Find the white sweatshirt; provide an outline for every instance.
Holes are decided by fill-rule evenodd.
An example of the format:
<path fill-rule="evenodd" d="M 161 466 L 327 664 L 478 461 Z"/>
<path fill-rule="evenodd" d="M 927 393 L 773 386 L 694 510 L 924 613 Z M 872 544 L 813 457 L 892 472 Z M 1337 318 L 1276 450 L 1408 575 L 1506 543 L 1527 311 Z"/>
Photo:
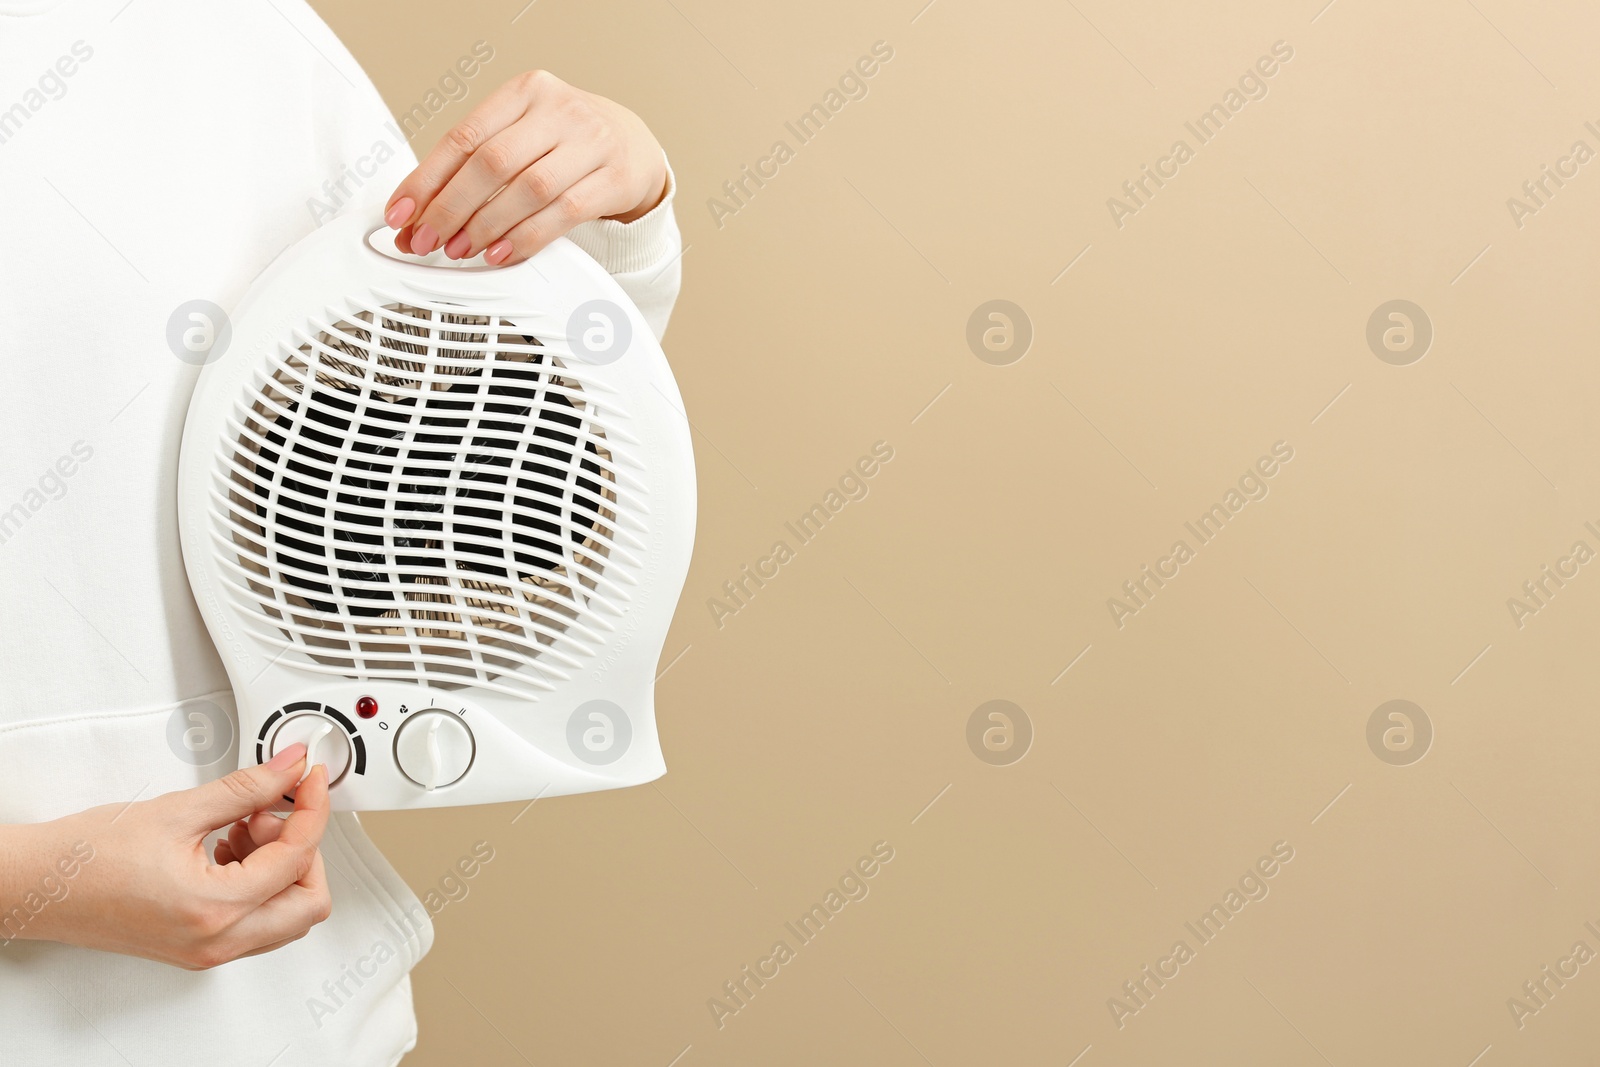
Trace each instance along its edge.
<path fill-rule="evenodd" d="M 484 42 L 459 41 L 461 63 L 431 78 L 441 90 L 402 110 L 403 130 L 345 48 L 302 0 L 0 0 L 0 373 L 0 823 L 32 822 L 193 786 L 233 769 L 233 754 L 204 767 L 178 757 L 184 702 L 206 699 L 233 713 L 227 679 L 189 595 L 176 534 L 175 474 L 183 416 L 198 370 L 168 347 L 168 319 L 179 305 L 198 298 L 230 308 L 275 255 L 335 211 L 362 210 L 378 220 L 383 202 L 416 161 L 406 139 L 424 127 L 438 133 L 515 71 Z M 432 944 L 428 912 L 371 844 L 352 814 L 334 815 L 323 846 L 335 901 L 331 918 L 289 947 L 201 972 L 47 942 L 0 939 L 0 1063 L 10 1067 L 182 1067 L 226 1062 L 278 1067 L 393 1065 L 416 1043 L 408 973 Z M 571 235 L 622 283 L 660 335 L 678 291 L 680 239 L 672 213 L 670 201 L 635 223 L 589 222 Z M 22 902 L 0 900 L 0 920 Z M 447 96 L 468 99 L 440 115 Z"/>

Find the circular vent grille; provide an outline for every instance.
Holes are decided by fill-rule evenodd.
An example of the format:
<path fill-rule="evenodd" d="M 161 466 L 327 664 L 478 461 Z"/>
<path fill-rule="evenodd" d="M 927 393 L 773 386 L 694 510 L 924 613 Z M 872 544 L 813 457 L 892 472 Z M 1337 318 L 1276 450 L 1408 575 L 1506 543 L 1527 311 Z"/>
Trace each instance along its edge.
<path fill-rule="evenodd" d="M 361 311 L 279 350 L 257 373 L 230 417 L 219 473 L 221 559 L 239 603 L 262 637 L 301 666 L 354 678 L 402 679 L 444 687 L 479 685 L 527 698 L 567 677 L 612 627 L 596 614 L 619 615 L 616 561 L 632 558 L 618 544 L 619 485 L 612 442 L 597 421 L 592 397 L 552 350 L 503 318 L 441 305 L 390 304 Z"/>

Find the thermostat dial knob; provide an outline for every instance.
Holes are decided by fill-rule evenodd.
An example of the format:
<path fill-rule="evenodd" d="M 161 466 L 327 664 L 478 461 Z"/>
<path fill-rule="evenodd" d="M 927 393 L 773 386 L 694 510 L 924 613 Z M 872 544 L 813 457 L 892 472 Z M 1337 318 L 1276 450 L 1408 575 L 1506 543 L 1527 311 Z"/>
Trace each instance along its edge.
<path fill-rule="evenodd" d="M 474 759 L 475 745 L 471 731 L 458 715 L 442 709 L 429 709 L 410 714 L 400 726 L 395 736 L 395 758 L 402 772 L 416 784 L 427 790 L 450 785 L 463 777 Z"/>
<path fill-rule="evenodd" d="M 289 716 L 278 726 L 269 743 L 269 758 L 298 741 L 307 745 L 306 771 L 319 762 L 326 765 L 330 787 L 342 779 L 351 762 L 351 747 L 346 731 L 329 717 L 315 712 L 307 712 Z"/>

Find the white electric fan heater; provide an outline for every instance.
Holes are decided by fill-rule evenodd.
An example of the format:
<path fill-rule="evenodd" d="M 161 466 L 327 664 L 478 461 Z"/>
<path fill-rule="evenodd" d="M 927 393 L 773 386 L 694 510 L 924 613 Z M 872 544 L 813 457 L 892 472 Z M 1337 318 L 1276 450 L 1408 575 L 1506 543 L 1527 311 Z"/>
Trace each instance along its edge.
<path fill-rule="evenodd" d="M 201 372 L 185 425 L 179 475 L 180 531 L 190 586 L 232 681 L 238 709 L 241 763 L 261 762 L 297 740 L 328 767 L 333 807 L 345 810 L 398 809 L 524 800 L 639 784 L 665 773 L 654 720 L 653 678 L 690 559 L 697 501 L 690 435 L 676 383 L 652 332 L 612 277 L 564 238 L 519 265 L 499 269 L 384 250 L 385 231 L 354 215 L 330 222 L 285 252 L 256 280 L 231 317 L 231 340 Z"/>

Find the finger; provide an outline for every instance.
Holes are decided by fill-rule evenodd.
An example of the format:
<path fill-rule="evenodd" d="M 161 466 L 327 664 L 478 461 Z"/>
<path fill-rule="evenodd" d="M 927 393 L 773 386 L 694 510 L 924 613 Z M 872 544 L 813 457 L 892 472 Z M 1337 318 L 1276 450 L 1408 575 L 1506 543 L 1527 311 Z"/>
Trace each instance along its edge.
<path fill-rule="evenodd" d="M 294 811 L 283 821 L 277 839 L 261 845 L 238 865 L 216 869 L 228 873 L 230 889 L 240 898 L 259 903 L 269 899 L 305 878 L 320 862 L 317 852 L 330 814 L 326 766 L 319 763 L 296 791 Z"/>
<path fill-rule="evenodd" d="M 263 902 L 241 918 L 227 934 L 230 943 L 247 948 L 246 955 L 267 951 L 304 936 L 309 929 L 326 919 L 331 912 L 331 902 L 322 857 L 317 854 L 304 879 Z"/>
<path fill-rule="evenodd" d="M 233 852 L 227 840 L 218 840 L 214 846 L 213 857 L 218 866 L 237 861 L 237 857 Z"/>
<path fill-rule="evenodd" d="M 591 217 L 588 213 L 595 198 L 604 195 L 607 180 L 601 171 L 594 171 L 555 198 L 549 205 L 515 226 L 502 237 L 491 243 L 484 253 L 485 260 L 496 267 L 522 262 L 580 223 Z"/>
<path fill-rule="evenodd" d="M 239 820 L 230 826 L 226 841 L 234 858 L 238 860 L 242 860 L 255 850 L 255 842 L 251 840 L 248 825 L 244 820 Z"/>
<path fill-rule="evenodd" d="M 425 207 L 414 229 L 413 247 L 426 247 L 429 232 L 439 235 L 452 258 L 463 258 L 452 244 L 473 214 L 486 205 L 496 193 L 517 183 L 529 168 L 559 151 L 558 142 L 563 130 L 556 120 L 538 113 L 531 114 L 492 139 L 473 155 Z M 570 175 L 563 184 L 563 188 L 583 173 L 579 171 Z"/>
<path fill-rule="evenodd" d="M 271 807 L 276 800 L 293 787 L 299 776 L 305 756 L 305 745 L 295 743 L 276 755 L 266 764 L 242 768 L 195 789 L 166 795 L 184 807 L 183 825 L 200 838 L 235 821 Z"/>
<path fill-rule="evenodd" d="M 285 819 L 271 813 L 259 813 L 246 821 L 247 829 L 251 844 L 251 852 L 255 848 L 279 839 Z"/>
<path fill-rule="evenodd" d="M 232 858 L 242 861 L 260 846 L 278 838 L 283 820 L 270 812 L 259 812 L 248 819 L 236 822 L 230 827 L 227 840 Z"/>
<path fill-rule="evenodd" d="M 412 253 L 411 239 L 414 229 L 412 225 L 407 224 L 397 231 L 394 238 L 395 247 L 408 254 Z"/>
<path fill-rule="evenodd" d="M 532 163 L 511 179 L 500 194 L 479 207 L 446 245 L 447 255 L 457 259 L 471 258 L 522 222 L 548 207 L 562 195 L 595 172 L 604 159 L 599 145 L 591 143 L 582 145 L 561 145 Z M 599 201 L 587 206 L 597 208 Z"/>
<path fill-rule="evenodd" d="M 390 227 L 397 229 L 416 222 L 434 197 L 481 147 L 523 116 L 557 79 L 545 72 L 531 72 L 507 81 L 494 91 L 460 123 L 447 132 L 422 161 L 398 186 L 386 204 L 385 218 Z M 412 202 L 407 210 L 404 200 Z"/>
<path fill-rule="evenodd" d="M 311 927 L 307 927 L 305 931 L 290 937 L 285 938 L 273 943 L 240 954 L 236 959 L 265 954 L 276 950 L 305 937 Z"/>

